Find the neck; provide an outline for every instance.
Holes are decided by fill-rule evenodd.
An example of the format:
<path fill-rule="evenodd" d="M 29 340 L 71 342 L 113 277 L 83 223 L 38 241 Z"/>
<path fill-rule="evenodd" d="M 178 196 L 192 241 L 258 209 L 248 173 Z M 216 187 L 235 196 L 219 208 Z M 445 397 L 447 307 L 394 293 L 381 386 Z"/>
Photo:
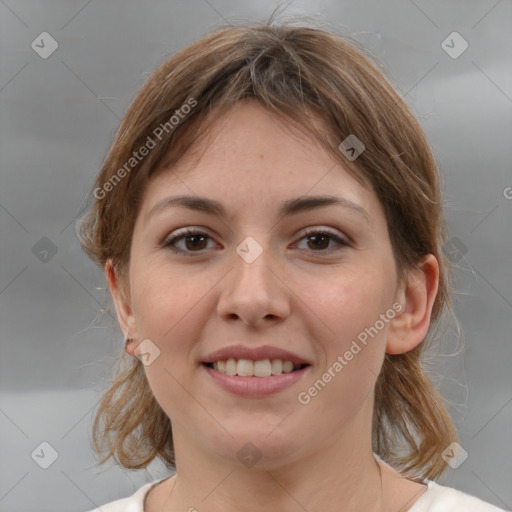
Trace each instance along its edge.
<path fill-rule="evenodd" d="M 364 510 L 368 512 L 380 512 L 383 508 L 382 473 L 379 463 L 375 460 L 370 446 L 363 446 L 348 435 L 335 441 L 327 440 L 321 450 L 299 458 L 290 458 L 285 465 L 281 459 L 280 465 L 261 464 L 262 460 L 250 468 L 220 460 L 214 456 L 205 459 L 204 451 L 193 449 L 193 445 L 183 441 L 178 433 L 174 446 L 188 446 L 184 453 L 177 452 L 177 473 L 160 509 L 169 512 L 177 510 L 207 510 L 211 512 L 227 512 L 243 510 L 247 512 L 266 510 L 279 510 L 283 512 L 296 512 L 306 510 L 310 512 L 349 510 Z"/>

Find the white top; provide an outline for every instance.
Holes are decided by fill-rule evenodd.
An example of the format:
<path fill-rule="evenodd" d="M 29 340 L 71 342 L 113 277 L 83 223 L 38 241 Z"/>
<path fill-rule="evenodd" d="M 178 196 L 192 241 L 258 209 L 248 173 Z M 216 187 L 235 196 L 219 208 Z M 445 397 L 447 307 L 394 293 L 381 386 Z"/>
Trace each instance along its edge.
<path fill-rule="evenodd" d="M 408 512 L 505 512 L 505 510 L 485 502 L 475 497 L 458 490 L 440 485 L 433 481 L 425 480 L 428 488 Z M 170 477 L 166 477 L 144 485 L 137 490 L 132 496 L 114 501 L 88 512 L 144 512 L 144 501 L 146 496 L 152 487 Z"/>

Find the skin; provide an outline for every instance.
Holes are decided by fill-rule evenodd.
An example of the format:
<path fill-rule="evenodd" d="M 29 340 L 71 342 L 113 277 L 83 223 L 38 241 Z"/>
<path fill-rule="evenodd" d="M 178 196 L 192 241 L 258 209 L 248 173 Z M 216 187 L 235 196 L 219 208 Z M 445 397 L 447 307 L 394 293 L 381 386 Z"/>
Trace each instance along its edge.
<path fill-rule="evenodd" d="M 388 466 L 377 462 L 372 454 L 371 433 L 374 387 L 385 353 L 396 354 L 410 351 L 425 339 L 438 286 L 439 269 L 435 256 L 427 255 L 403 284 L 399 284 L 384 212 L 376 195 L 361 185 L 322 148 L 302 134 L 291 132 L 255 103 L 246 100 L 222 118 L 199 161 L 186 156 L 171 169 L 165 169 L 149 182 L 134 229 L 127 281 L 121 281 L 110 261 L 104 268 L 124 335 L 135 340 L 126 347 L 130 355 L 138 356 L 138 344 L 147 337 L 160 349 L 160 355 L 144 369 L 155 397 L 172 422 L 178 473 L 152 489 L 145 502 L 145 512 L 184 511 L 194 507 L 199 511 L 269 510 L 321 512 L 337 510 L 407 511 L 427 487 L 406 479 Z M 199 366 L 206 354 L 222 347 L 239 343 L 251 346 L 273 345 L 290 350 L 312 362 L 308 374 L 291 387 L 261 399 L 239 397 L 220 388 Z M 404 307 L 306 406 L 298 402 L 297 394 L 308 389 L 349 348 L 353 340 L 398 301 Z M 366 210 L 369 220 L 349 209 L 334 204 L 281 219 L 276 212 L 280 203 L 287 199 L 326 194 L 347 198 Z M 218 200 L 227 208 L 229 218 L 222 220 L 208 213 L 172 207 L 148 217 L 148 213 L 158 201 L 175 194 L 190 194 Z M 206 241 L 188 238 L 174 244 L 193 256 L 180 255 L 158 244 L 187 225 L 208 234 Z M 236 247 L 249 235 L 263 248 L 260 256 L 249 264 L 237 254 Z M 263 457 L 250 469 L 237 458 L 237 453 L 248 441 L 255 445 Z M 304 238 L 305 227 L 328 228 L 349 244 L 341 245 L 329 237 L 326 241 Z"/>

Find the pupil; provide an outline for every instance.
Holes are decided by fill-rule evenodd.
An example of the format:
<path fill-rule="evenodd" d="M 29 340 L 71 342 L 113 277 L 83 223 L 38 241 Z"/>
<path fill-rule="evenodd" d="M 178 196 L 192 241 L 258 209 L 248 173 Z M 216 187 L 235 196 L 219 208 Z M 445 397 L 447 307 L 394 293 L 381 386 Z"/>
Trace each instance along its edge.
<path fill-rule="evenodd" d="M 322 234 L 316 234 L 314 235 L 310 235 L 308 238 L 309 241 L 313 240 L 318 241 L 317 239 L 319 238 L 323 238 L 325 242 L 326 241 L 327 241 L 327 247 L 328 245 L 328 238 L 326 235 Z M 326 248 L 326 246 L 324 243 L 322 247 L 322 248 Z"/>
<path fill-rule="evenodd" d="M 197 244 L 193 243 L 192 243 L 190 247 L 190 243 L 189 245 L 188 242 L 191 239 L 199 238 L 204 240 L 202 240 L 204 243 L 205 236 L 196 234 L 192 235 L 189 235 L 187 238 L 187 248 L 190 249 L 191 247 L 191 246 L 197 248 L 201 249 L 204 247 L 199 247 Z"/>

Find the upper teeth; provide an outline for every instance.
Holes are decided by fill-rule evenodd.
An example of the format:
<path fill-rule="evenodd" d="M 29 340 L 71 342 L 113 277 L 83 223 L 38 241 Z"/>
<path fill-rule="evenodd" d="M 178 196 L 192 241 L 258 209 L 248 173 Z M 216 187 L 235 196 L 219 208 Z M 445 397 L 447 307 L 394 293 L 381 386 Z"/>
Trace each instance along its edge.
<path fill-rule="evenodd" d="M 271 361 L 268 359 L 254 361 L 246 359 L 238 359 L 230 358 L 225 361 L 218 361 L 213 363 L 214 369 L 229 375 L 267 377 L 271 375 L 278 375 L 282 373 L 287 373 L 292 372 L 294 368 L 298 368 L 302 365 L 294 365 L 294 363 L 290 361 L 285 361 L 277 359 Z"/>

